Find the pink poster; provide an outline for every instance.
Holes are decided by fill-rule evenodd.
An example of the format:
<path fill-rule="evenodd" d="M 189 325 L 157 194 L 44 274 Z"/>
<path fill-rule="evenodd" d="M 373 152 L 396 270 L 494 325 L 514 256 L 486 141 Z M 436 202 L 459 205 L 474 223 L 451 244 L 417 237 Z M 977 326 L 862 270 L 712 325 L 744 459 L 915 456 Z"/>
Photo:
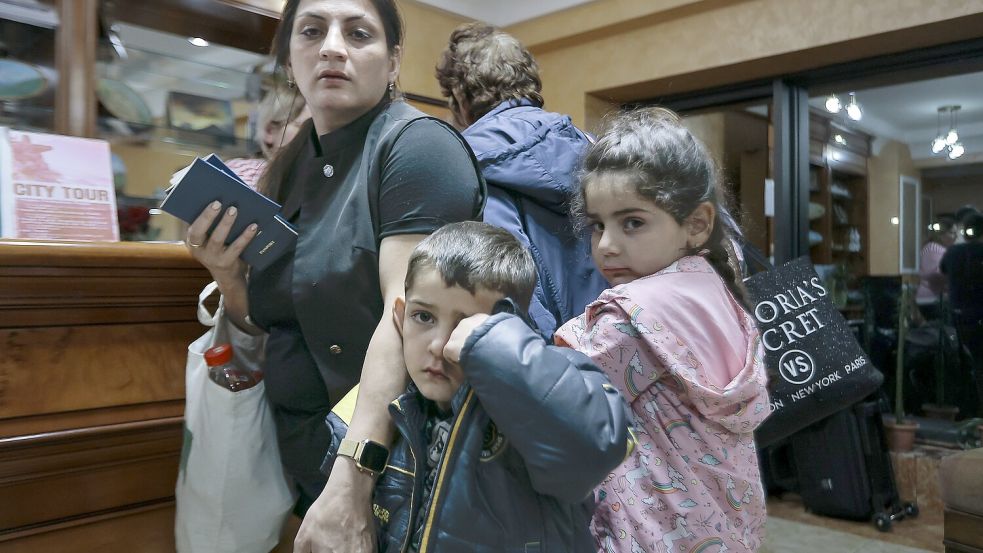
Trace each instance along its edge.
<path fill-rule="evenodd" d="M 52 239 L 94 241 L 119 241 L 119 235 L 109 143 L 101 140 L 0 129 L 0 225 L 3 237 L 29 239 Z"/>

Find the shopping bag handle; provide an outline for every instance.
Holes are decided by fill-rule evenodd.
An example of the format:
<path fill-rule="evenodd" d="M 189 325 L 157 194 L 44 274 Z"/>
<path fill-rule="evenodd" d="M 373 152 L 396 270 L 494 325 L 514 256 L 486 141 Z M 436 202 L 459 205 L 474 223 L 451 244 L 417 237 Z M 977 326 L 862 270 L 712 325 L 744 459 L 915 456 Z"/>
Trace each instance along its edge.
<path fill-rule="evenodd" d="M 206 285 L 199 295 L 197 314 L 197 318 L 201 324 L 210 327 L 214 327 L 217 323 L 223 309 L 222 301 L 220 297 L 219 305 L 214 314 L 208 311 L 204 303 L 218 288 L 217 282 L 213 281 Z"/>

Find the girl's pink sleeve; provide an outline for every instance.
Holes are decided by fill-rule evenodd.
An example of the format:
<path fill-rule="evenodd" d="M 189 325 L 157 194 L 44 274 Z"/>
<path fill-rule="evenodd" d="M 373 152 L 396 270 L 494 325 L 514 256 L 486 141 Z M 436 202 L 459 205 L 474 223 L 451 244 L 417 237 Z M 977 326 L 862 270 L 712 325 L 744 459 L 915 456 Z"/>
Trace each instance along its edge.
<path fill-rule="evenodd" d="M 592 303 L 585 314 L 567 323 L 555 333 L 556 345 L 570 347 L 586 355 L 607 374 L 612 384 L 616 386 L 629 403 L 658 380 L 666 370 L 660 358 L 667 356 L 664 352 L 653 350 L 644 336 L 650 329 L 632 318 L 618 300 Z"/>

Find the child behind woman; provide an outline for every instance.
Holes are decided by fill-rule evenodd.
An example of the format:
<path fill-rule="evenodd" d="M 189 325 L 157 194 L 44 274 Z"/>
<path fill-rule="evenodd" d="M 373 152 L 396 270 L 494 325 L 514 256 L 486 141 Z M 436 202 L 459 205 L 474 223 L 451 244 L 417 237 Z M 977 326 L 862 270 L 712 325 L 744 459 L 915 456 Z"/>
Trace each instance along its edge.
<path fill-rule="evenodd" d="M 760 546 L 766 514 L 752 432 L 768 415 L 765 368 L 758 330 L 745 308 L 742 288 L 731 267 L 727 234 L 718 216 L 721 202 L 717 170 L 705 146 L 690 134 L 670 110 L 648 109 L 618 115 L 585 156 L 579 204 L 587 222 L 592 228 L 592 258 L 613 288 L 606 291 L 582 315 L 563 326 L 556 334 L 557 343 L 578 349 L 593 358 L 630 402 L 639 435 L 634 453 L 602 483 L 591 528 L 601 552 L 754 551 Z"/>

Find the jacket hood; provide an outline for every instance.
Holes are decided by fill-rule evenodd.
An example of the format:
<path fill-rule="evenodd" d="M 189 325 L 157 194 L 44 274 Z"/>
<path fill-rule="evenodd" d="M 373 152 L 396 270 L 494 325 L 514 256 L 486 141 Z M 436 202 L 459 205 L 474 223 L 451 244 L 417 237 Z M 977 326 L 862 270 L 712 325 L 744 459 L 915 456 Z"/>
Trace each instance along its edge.
<path fill-rule="evenodd" d="M 689 396 L 691 405 L 707 420 L 711 420 L 736 433 L 748 433 L 761 424 L 769 413 L 763 347 L 758 330 L 752 318 L 736 301 L 717 274 L 703 257 L 694 256 L 684 258 L 653 275 L 639 279 L 622 287 L 628 297 L 642 305 L 655 305 L 648 309 L 653 319 L 667 322 L 664 331 L 672 336 L 672 341 L 658 340 L 658 334 L 642 334 L 641 338 L 654 350 L 660 352 L 666 366 L 669 385 Z M 652 293 L 662 296 L 660 301 L 652 301 Z"/>
<path fill-rule="evenodd" d="M 678 397 L 685 409 L 697 412 L 702 419 L 719 424 L 731 432 L 746 434 L 758 427 L 769 413 L 763 345 L 753 320 L 736 301 L 707 261 L 700 257 L 685 257 L 660 272 L 605 291 L 588 307 L 584 316 L 570 321 L 555 333 L 559 341 L 582 349 L 591 356 L 599 347 L 637 352 L 624 370 L 624 378 L 611 378 L 630 402 L 642 401 L 641 391 L 651 383 L 657 396 Z"/>
<path fill-rule="evenodd" d="M 566 214 L 565 205 L 577 188 L 576 172 L 579 168 L 581 157 L 589 142 L 585 134 L 575 127 L 570 117 L 546 111 L 530 100 L 510 100 L 499 105 L 465 130 L 463 135 L 476 154 L 482 173 L 489 185 L 500 187 L 516 194 L 528 197 L 558 213 Z"/>

